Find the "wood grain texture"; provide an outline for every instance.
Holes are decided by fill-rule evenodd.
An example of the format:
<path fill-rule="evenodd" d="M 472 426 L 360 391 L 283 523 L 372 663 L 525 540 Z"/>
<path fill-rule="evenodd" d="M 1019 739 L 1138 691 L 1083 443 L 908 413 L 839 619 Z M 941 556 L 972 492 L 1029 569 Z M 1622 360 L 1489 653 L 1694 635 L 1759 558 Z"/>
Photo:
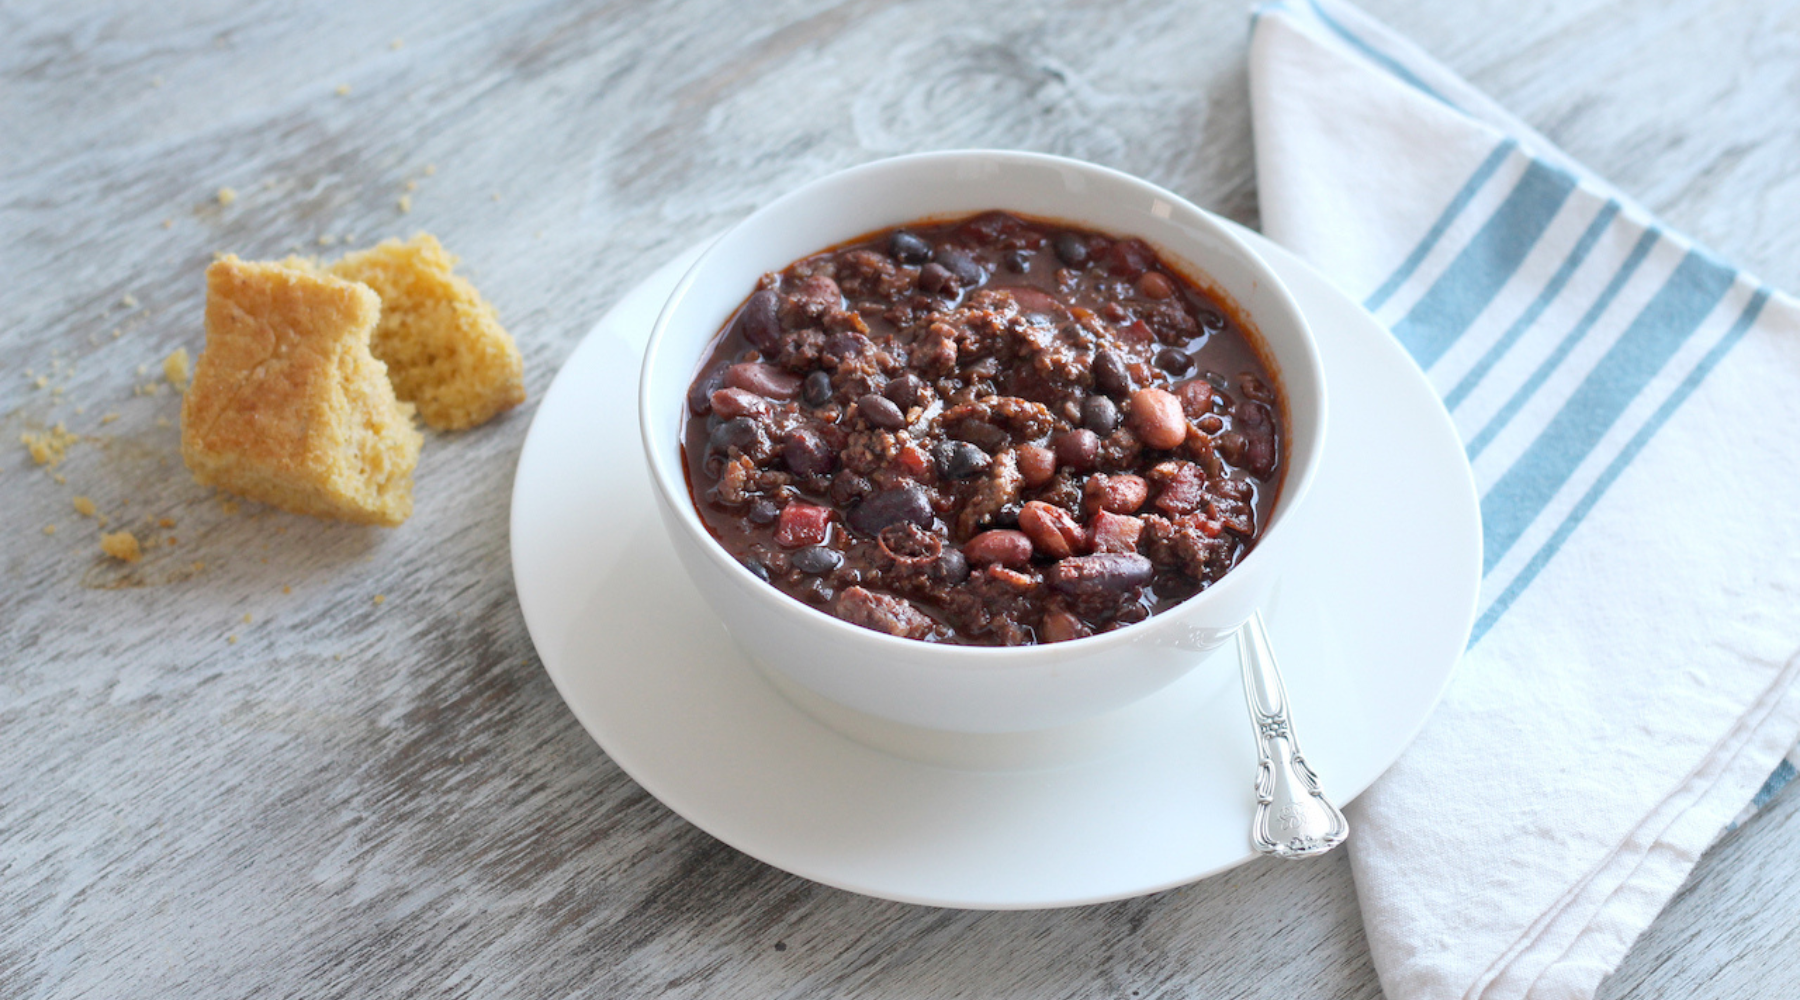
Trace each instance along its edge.
<path fill-rule="evenodd" d="M 453 250 L 520 340 L 533 401 L 599 314 L 663 260 L 800 182 L 879 155 L 964 145 L 1012 146 L 1084 157 L 1147 177 L 1252 226 L 1257 221 L 1241 4 L 1019 2 L 582 2 L 295 5 L 261 1 L 65 5 L 39 1 L 0 6 L 0 511 L 0 990 L 5 997 L 162 996 L 1378 997 L 1345 860 L 1257 864 L 1147 899 L 1056 912 L 978 914 L 883 903 L 820 887 L 759 864 L 694 830 L 632 784 L 583 734 L 536 663 L 512 590 L 507 551 L 508 489 L 533 404 L 480 430 L 427 437 L 411 522 L 394 532 L 325 524 L 247 505 L 231 514 L 180 468 L 174 393 L 143 394 L 169 350 L 200 347 L 201 269 L 219 249 L 257 258 L 431 230 Z M 1366 5 L 1668 220 L 1777 287 L 1800 287 L 1800 2 L 1431 2 L 1371 0 Z M 1800 996 L 1794 925 L 1800 827 L 1792 789 L 1715 849 L 1602 992 L 1607 998 Z M 96 524 L 72 509 L 77 494 L 145 539 L 150 553 L 129 568 L 99 555 Z M 54 472 L 33 466 L 15 440 L 59 421 L 83 437 Z"/>

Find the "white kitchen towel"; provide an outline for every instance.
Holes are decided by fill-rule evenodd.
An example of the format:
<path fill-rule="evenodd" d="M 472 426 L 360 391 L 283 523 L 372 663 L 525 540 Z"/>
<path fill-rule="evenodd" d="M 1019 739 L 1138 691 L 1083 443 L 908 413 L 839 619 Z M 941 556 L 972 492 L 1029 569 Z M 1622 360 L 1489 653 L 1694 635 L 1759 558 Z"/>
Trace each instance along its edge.
<path fill-rule="evenodd" d="M 1345 3 L 1289 0 L 1255 8 L 1250 64 L 1259 192 L 1265 233 L 1308 259 L 1388 326 L 1431 378 L 1462 435 L 1481 495 L 1485 573 L 1471 644 L 1441 705 L 1408 753 L 1352 806 L 1351 858 L 1373 958 L 1390 1000 L 1591 996 L 1710 844 L 1767 783 L 1793 774 L 1782 761 L 1800 731 L 1800 307 L 1675 233 L 1412 45 Z M 1406 489 L 1370 468 L 1371 487 Z"/>

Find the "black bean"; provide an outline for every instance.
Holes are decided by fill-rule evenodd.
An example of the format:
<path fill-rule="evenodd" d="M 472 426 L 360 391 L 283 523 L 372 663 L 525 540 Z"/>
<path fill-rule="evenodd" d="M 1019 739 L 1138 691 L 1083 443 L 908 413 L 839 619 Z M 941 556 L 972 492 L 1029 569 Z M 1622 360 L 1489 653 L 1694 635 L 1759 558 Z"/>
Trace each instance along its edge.
<path fill-rule="evenodd" d="M 827 546 L 809 546 L 795 551 L 791 557 L 791 566 L 803 573 L 817 575 L 827 574 L 837 569 L 844 561 L 843 553 Z"/>
<path fill-rule="evenodd" d="M 739 333 L 753 346 L 767 354 L 772 354 L 779 346 L 781 330 L 779 321 L 777 297 L 773 291 L 762 289 L 752 294 L 734 322 L 734 332 Z"/>
<path fill-rule="evenodd" d="M 833 502 L 843 506 L 871 493 L 874 487 L 867 479 L 845 468 L 834 477 L 829 490 L 829 495 Z"/>
<path fill-rule="evenodd" d="M 691 413 L 695 416 L 707 416 L 711 411 L 711 394 L 722 387 L 726 366 L 722 365 L 693 382 L 687 393 L 687 400 Z"/>
<path fill-rule="evenodd" d="M 1103 395 L 1090 395 L 1083 400 L 1081 406 L 1081 426 L 1100 436 L 1110 435 L 1119 426 L 1120 416 L 1118 408 L 1112 399 Z"/>
<path fill-rule="evenodd" d="M 1114 349 L 1106 348 L 1096 353 L 1093 364 L 1095 387 L 1107 395 L 1119 399 L 1127 396 L 1134 390 L 1133 382 L 1123 355 Z"/>
<path fill-rule="evenodd" d="M 745 559 L 741 562 L 749 571 L 759 579 L 765 582 L 769 582 L 771 577 L 769 570 L 763 563 L 755 559 Z"/>
<path fill-rule="evenodd" d="M 1045 576 L 1054 589 L 1073 595 L 1121 593 L 1150 582 L 1154 574 L 1154 566 L 1148 558 L 1134 553 L 1098 553 L 1090 555 L 1065 558 L 1052 565 Z"/>
<path fill-rule="evenodd" d="M 769 447 L 768 434 L 757 421 L 748 417 L 739 417 L 724 422 L 709 435 L 708 451 L 722 454 L 735 447 L 742 453 L 749 455 L 766 454 Z"/>
<path fill-rule="evenodd" d="M 816 408 L 824 405 L 832 399 L 833 388 L 829 374 L 823 370 L 815 370 L 806 376 L 802 384 L 802 398 L 807 405 Z"/>
<path fill-rule="evenodd" d="M 906 426 L 906 416 L 893 401 L 880 394 L 871 392 L 860 397 L 856 403 L 858 410 L 869 423 L 878 428 L 889 430 L 898 430 Z"/>
<path fill-rule="evenodd" d="M 931 258 L 932 250 L 931 245 L 924 239 L 910 232 L 903 230 L 896 230 L 889 239 L 887 253 L 902 264 L 915 265 L 924 263 Z"/>
<path fill-rule="evenodd" d="M 789 470 L 797 475 L 809 477 L 830 474 L 839 462 L 837 454 L 814 429 L 802 427 L 789 432 L 783 443 L 783 459 Z"/>
<path fill-rule="evenodd" d="M 1010 273 L 1022 274 L 1029 270 L 1031 258 L 1031 254 L 1023 250 L 1016 249 L 1007 251 L 1002 260 Z"/>
<path fill-rule="evenodd" d="M 1083 269 L 1089 262 L 1089 253 L 1087 243 L 1085 239 L 1072 233 L 1063 232 L 1057 234 L 1053 242 L 1054 250 L 1059 260 L 1070 268 Z"/>
<path fill-rule="evenodd" d="M 960 549 L 947 545 L 943 550 L 938 563 L 939 571 L 946 582 L 953 585 L 963 583 L 969 575 L 969 566 L 966 558 Z"/>
<path fill-rule="evenodd" d="M 953 479 L 966 479 L 980 474 L 991 467 L 992 458 L 988 453 L 970 442 L 952 441 L 945 443 L 940 452 L 940 470 L 945 477 Z"/>
<path fill-rule="evenodd" d="M 986 277 L 985 272 L 975 258 L 965 251 L 950 247 L 939 247 L 933 255 L 933 261 L 944 268 L 956 278 L 961 288 L 966 289 L 979 285 Z"/>
<path fill-rule="evenodd" d="M 928 294 L 938 294 L 948 287 L 952 295 L 957 289 L 954 277 L 948 269 L 934 262 L 926 264 L 920 271 L 918 279 L 918 288 Z"/>
<path fill-rule="evenodd" d="M 1159 368 L 1177 377 L 1184 375 L 1193 367 L 1193 359 L 1184 351 L 1171 347 L 1160 350 L 1155 356 L 1154 364 Z"/>
<path fill-rule="evenodd" d="M 883 394 L 903 410 L 925 405 L 926 399 L 926 383 L 918 375 L 909 372 L 889 382 L 883 389 Z"/>
<path fill-rule="evenodd" d="M 934 517 L 930 497 L 925 488 L 916 483 L 907 482 L 869 496 L 848 512 L 847 519 L 850 527 L 867 536 L 877 536 L 887 526 L 909 521 L 920 526 L 929 525 Z"/>
<path fill-rule="evenodd" d="M 769 498 L 759 497 L 750 504 L 746 517 L 751 523 L 759 525 L 767 525 L 777 520 L 780 514 L 780 507 Z"/>

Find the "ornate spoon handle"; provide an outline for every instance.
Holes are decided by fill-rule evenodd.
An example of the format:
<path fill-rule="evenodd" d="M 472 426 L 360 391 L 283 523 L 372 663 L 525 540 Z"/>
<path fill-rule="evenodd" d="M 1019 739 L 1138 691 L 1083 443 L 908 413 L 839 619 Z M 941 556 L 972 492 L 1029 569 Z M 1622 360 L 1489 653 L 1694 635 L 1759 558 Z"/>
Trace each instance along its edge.
<path fill-rule="evenodd" d="M 1295 736 L 1286 691 L 1259 611 L 1237 633 L 1244 690 L 1259 749 L 1259 771 L 1256 783 L 1257 803 L 1251 837 L 1258 852 L 1284 858 L 1307 858 L 1322 855 L 1345 841 L 1349 827 L 1343 814 L 1325 798 L 1316 775 L 1305 762 Z"/>

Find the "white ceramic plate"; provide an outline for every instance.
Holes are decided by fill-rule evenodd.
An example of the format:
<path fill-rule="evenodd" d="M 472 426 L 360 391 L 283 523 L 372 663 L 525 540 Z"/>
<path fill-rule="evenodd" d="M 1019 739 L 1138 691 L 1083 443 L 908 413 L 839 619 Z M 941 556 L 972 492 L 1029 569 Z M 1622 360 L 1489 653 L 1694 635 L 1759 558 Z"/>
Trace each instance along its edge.
<path fill-rule="evenodd" d="M 645 340 L 666 297 L 700 251 L 695 247 L 632 290 L 576 348 L 540 404 L 518 463 L 511 518 L 514 576 L 527 627 L 552 680 L 586 730 L 631 777 L 685 819 L 741 851 L 800 876 L 867 895 L 932 905 L 993 909 L 1066 906 L 1135 896 L 1197 880 L 1248 860 L 1255 756 L 1230 646 L 1150 699 L 1096 720 L 1039 733 L 978 736 L 915 730 L 851 713 L 766 678 L 740 654 L 677 565 L 655 511 L 635 422 L 636 377 Z M 1340 805 L 1365 789 L 1410 743 L 1436 703 L 1467 640 L 1479 578 L 1480 530 L 1476 492 L 1455 432 L 1433 391 L 1386 330 L 1303 262 L 1248 230 L 1239 230 L 1287 282 L 1317 335 L 1334 401 L 1328 449 L 1295 539 L 1313 555 L 1279 588 L 1266 614 L 1309 761 Z"/>

